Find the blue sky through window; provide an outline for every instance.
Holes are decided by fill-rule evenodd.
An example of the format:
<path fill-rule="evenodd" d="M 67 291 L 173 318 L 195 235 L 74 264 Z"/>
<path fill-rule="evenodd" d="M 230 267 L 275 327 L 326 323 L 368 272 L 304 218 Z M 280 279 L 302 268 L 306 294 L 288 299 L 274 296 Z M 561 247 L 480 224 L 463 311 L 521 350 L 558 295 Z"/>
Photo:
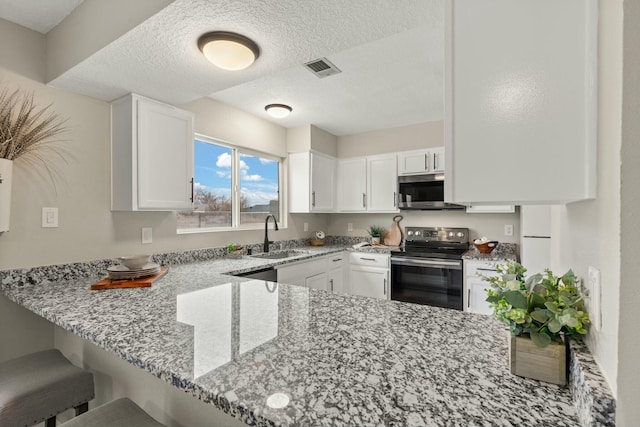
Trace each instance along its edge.
<path fill-rule="evenodd" d="M 231 194 L 232 158 L 232 150 L 226 147 L 197 140 L 194 147 L 195 153 L 195 183 L 196 189 L 201 189 L 230 198 Z M 240 181 L 241 193 L 247 199 L 249 206 L 268 204 L 270 200 L 278 200 L 278 162 L 254 156 L 240 153 Z"/>

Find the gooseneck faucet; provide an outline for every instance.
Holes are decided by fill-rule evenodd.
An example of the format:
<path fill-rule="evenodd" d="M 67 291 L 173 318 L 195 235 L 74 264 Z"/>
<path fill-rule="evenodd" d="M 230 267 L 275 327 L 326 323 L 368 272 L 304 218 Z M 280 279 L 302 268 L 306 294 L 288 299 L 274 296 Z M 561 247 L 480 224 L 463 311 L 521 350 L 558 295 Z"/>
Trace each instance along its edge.
<path fill-rule="evenodd" d="M 265 231 L 263 248 L 263 252 L 267 253 L 268 251 L 269 253 L 269 244 L 274 242 L 273 241 L 269 241 L 268 234 L 268 226 L 269 218 L 273 218 L 274 226 L 274 230 L 278 232 L 278 228 L 277 221 L 274 215 L 270 214 L 266 216 L 265 223 Z"/>

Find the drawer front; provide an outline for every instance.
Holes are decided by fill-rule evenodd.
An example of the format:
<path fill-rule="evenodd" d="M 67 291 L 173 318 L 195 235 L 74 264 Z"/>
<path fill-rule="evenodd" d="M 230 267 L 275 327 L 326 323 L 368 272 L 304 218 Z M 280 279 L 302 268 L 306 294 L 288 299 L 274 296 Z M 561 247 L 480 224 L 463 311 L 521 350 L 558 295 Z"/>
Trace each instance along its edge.
<path fill-rule="evenodd" d="M 496 265 L 500 264 L 499 262 L 491 261 L 465 261 L 466 276 L 477 276 L 478 273 L 489 277 L 497 276 Z"/>
<path fill-rule="evenodd" d="M 355 265 L 361 265 L 373 267 L 385 268 L 389 268 L 389 263 L 390 257 L 388 254 L 384 254 L 362 253 L 354 252 L 350 254 L 350 264 Z"/>

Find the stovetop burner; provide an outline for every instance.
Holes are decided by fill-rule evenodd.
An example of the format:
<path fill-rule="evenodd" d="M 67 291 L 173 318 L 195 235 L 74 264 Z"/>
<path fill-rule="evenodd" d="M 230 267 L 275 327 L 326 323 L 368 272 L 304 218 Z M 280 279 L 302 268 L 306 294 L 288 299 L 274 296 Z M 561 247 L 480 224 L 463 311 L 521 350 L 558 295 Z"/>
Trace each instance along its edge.
<path fill-rule="evenodd" d="M 467 251 L 469 247 L 469 233 L 467 228 L 455 228 L 435 227 L 431 228 L 419 227 L 405 227 L 405 243 L 404 247 L 392 251 L 392 255 L 405 257 L 426 258 L 461 259 L 463 253 Z"/>

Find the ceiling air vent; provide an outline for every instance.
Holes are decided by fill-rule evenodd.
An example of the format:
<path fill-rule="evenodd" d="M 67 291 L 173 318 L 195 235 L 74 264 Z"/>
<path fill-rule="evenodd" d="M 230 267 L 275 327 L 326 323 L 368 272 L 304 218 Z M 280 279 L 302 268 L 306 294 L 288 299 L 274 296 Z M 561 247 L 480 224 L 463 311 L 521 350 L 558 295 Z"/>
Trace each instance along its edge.
<path fill-rule="evenodd" d="M 313 60 L 304 64 L 310 71 L 318 77 L 321 78 L 327 77 L 336 74 L 341 73 L 341 70 L 339 69 L 326 58 L 318 58 L 320 59 Z"/>

